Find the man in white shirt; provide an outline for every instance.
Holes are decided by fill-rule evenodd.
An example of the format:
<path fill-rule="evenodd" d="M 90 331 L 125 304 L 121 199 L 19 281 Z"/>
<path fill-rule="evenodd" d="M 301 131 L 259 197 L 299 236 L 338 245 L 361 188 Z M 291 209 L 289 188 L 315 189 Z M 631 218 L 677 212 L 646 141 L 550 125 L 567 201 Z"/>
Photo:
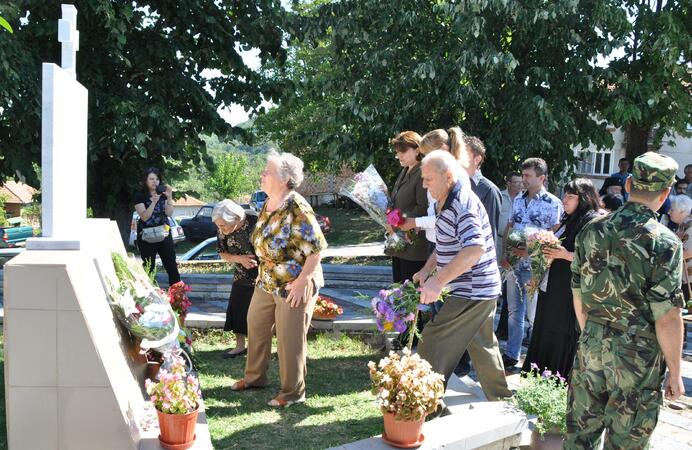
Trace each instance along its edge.
<path fill-rule="evenodd" d="M 506 189 L 500 192 L 501 198 L 501 206 L 498 224 L 498 229 L 501 237 L 509 222 L 511 217 L 512 207 L 515 197 L 522 192 L 523 188 L 522 174 L 513 170 L 512 172 L 508 173 L 505 179 L 506 183 Z M 500 262 L 504 251 L 504 240 L 500 238 L 497 242 L 497 248 L 498 262 Z"/>
<path fill-rule="evenodd" d="M 512 207 L 515 197 L 521 193 L 523 189 L 522 173 L 516 171 L 512 171 L 506 175 L 505 179 L 506 183 L 506 189 L 500 192 L 502 201 L 501 206 L 498 224 L 498 229 L 500 234 L 496 242 L 497 255 L 499 264 L 501 264 L 504 254 L 504 243 L 503 234 L 511 218 Z M 499 340 L 506 340 L 508 335 L 508 310 L 506 298 L 506 283 L 503 283 L 503 292 L 501 298 L 502 300 L 500 318 L 497 326 L 496 333 Z"/>

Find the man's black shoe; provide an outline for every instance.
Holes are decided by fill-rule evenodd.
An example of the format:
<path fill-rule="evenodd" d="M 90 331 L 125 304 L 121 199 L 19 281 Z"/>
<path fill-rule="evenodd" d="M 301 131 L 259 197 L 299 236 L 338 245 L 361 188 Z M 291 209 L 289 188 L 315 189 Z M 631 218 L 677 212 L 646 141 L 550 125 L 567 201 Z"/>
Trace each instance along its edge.
<path fill-rule="evenodd" d="M 507 372 L 517 365 L 518 361 L 504 354 L 503 353 L 502 358 L 504 367 Z"/>

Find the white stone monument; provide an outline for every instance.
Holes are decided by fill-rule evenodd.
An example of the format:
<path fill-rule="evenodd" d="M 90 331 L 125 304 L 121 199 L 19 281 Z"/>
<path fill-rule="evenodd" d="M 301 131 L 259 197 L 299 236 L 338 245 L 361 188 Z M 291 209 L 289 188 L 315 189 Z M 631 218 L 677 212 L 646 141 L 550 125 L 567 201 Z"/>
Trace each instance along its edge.
<path fill-rule="evenodd" d="M 50 62 L 42 65 L 42 218 L 42 237 L 29 239 L 26 245 L 28 250 L 78 250 L 86 217 L 86 195 L 88 90 L 76 80 L 76 53 L 78 49 L 79 33 L 76 28 L 77 9 L 72 5 L 62 5 L 62 17 L 59 21 L 58 39 L 62 44 L 62 68 Z"/>
<path fill-rule="evenodd" d="M 62 5 L 63 18 L 59 23 L 59 39 L 63 43 L 62 68 L 52 64 L 43 64 L 42 149 L 43 237 L 27 242 L 27 250 L 6 264 L 4 270 L 5 401 L 8 443 L 11 450 L 139 450 L 160 449 L 154 410 L 147 407 L 143 386 L 145 361 L 115 318 L 108 303 L 101 275 L 113 275 L 111 252 L 126 253 L 116 223 L 107 219 L 86 219 L 86 166 L 87 90 L 75 80 L 75 52 L 78 46 L 78 34 L 76 30 L 76 9 L 70 5 Z M 197 422 L 195 449 L 212 449 L 205 413 L 201 410 Z"/>

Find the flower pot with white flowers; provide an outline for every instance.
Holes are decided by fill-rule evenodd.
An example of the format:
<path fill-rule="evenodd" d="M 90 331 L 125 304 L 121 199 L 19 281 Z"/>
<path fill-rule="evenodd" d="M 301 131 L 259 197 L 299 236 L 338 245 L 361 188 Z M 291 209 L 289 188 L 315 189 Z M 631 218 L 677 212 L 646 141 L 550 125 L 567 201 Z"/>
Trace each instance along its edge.
<path fill-rule="evenodd" d="M 383 440 L 394 447 L 405 448 L 414 448 L 420 446 L 424 440 L 422 429 L 426 416 L 436 410 L 444 393 L 444 376 L 433 371 L 429 363 L 416 354 L 412 355 L 408 349 L 404 349 L 402 355 L 392 352 L 377 364 L 371 361 L 368 365 L 373 384 L 372 391 L 380 408 L 384 415 L 384 427 Z"/>

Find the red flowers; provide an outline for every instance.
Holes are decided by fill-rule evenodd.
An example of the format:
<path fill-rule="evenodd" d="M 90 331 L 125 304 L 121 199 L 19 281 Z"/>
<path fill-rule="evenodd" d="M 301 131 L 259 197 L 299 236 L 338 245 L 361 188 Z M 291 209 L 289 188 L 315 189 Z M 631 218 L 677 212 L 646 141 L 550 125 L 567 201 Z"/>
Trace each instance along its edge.
<path fill-rule="evenodd" d="M 390 226 L 394 227 L 398 227 L 404 224 L 405 220 L 404 216 L 402 212 L 399 208 L 394 209 L 388 209 L 386 215 L 387 222 Z"/>
<path fill-rule="evenodd" d="M 179 316 L 183 316 L 187 315 L 187 312 L 192 303 L 189 299 L 186 293 L 191 291 L 191 288 L 182 281 L 179 281 L 169 287 L 168 296 L 172 308 Z"/>

